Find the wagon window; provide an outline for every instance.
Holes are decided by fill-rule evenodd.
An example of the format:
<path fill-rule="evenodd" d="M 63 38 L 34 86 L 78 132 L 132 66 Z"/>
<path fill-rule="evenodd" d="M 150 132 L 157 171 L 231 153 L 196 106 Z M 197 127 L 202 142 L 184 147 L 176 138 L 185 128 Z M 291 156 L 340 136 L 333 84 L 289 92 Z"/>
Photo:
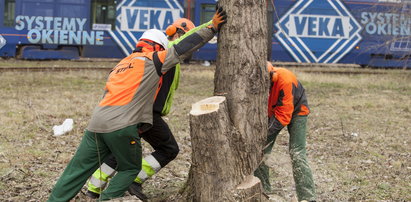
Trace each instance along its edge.
<path fill-rule="evenodd" d="M 215 12 L 215 4 L 202 4 L 201 6 L 200 23 L 201 24 L 205 23 L 211 20 Z"/>
<path fill-rule="evenodd" d="M 115 28 L 116 11 L 116 7 L 117 1 L 113 0 L 92 0 L 92 10 L 91 15 L 92 25 L 93 29 L 110 29 L 114 30 Z"/>
<path fill-rule="evenodd" d="M 15 5 L 15 0 L 5 0 L 4 15 L 4 26 L 11 27 L 14 25 Z"/>

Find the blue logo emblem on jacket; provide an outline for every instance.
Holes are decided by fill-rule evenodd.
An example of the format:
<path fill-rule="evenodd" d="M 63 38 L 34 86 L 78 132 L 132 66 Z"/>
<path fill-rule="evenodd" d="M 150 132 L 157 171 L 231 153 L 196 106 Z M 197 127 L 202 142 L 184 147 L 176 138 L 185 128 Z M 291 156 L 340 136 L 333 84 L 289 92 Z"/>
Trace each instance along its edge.
<path fill-rule="evenodd" d="M 280 42 L 289 52 L 297 62 L 322 63 L 336 63 L 345 55 L 362 39 L 360 35 L 361 28 L 359 24 L 342 3 L 338 0 L 300 0 L 283 16 L 276 25 L 278 31 L 275 35 Z"/>

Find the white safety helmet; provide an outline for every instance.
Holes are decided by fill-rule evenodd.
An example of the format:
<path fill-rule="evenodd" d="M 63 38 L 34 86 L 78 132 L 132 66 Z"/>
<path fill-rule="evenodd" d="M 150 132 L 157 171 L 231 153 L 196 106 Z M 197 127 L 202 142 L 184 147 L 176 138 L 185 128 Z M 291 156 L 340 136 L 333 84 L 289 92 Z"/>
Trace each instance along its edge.
<path fill-rule="evenodd" d="M 142 35 L 139 40 L 143 39 L 147 39 L 155 42 L 163 46 L 164 49 L 167 48 L 168 44 L 168 40 L 164 33 L 162 31 L 155 29 L 151 29 L 146 31 L 145 31 Z"/>

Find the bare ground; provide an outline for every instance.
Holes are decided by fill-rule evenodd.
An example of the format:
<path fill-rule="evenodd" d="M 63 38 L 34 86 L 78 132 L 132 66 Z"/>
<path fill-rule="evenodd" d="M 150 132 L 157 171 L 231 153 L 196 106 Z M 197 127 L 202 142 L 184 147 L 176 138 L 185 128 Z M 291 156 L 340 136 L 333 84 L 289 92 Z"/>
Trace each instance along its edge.
<path fill-rule="evenodd" d="M 308 128 L 308 157 L 312 168 L 319 201 L 411 201 L 411 127 L 411 72 L 402 70 L 368 70 L 382 72 L 378 74 L 339 74 L 305 73 L 299 68 L 294 70 L 306 89 L 311 110 Z M 103 71 L 71 71 L 65 72 L 0 72 L 0 195 L 4 201 L 45 201 L 52 187 L 74 153 L 79 143 L 92 111 L 101 96 L 107 72 Z M 190 165 L 191 151 L 188 118 L 192 103 L 212 95 L 213 87 L 214 67 L 203 67 L 199 65 L 183 65 L 180 87 L 177 92 L 171 113 L 166 118 L 180 146 L 180 155 L 144 185 L 144 190 L 152 201 L 173 201 L 167 197 L 176 193 L 184 187 Z M 273 201 L 295 201 L 295 194 L 288 151 L 288 134 L 283 130 L 267 163 L 272 167 L 271 182 L 275 191 L 271 196 Z M 63 136 L 53 138 L 51 129 L 53 125 L 60 125 L 67 118 L 74 118 L 75 126 L 71 132 Z M 86 62 L 81 63 L 63 62 L 64 64 L 49 62 L 60 66 L 93 65 Z M 45 63 L 24 61 L 24 65 L 41 66 Z M 143 141 L 144 153 L 151 152 L 149 145 Z M 78 194 L 76 201 L 85 201 L 84 195 Z M 0 66 L 11 65 L 6 61 L 0 61 Z M 20 65 L 19 61 L 11 61 L 16 65 Z M 124 200 L 133 200 L 131 196 Z M 104 65 L 111 66 L 113 62 Z"/>

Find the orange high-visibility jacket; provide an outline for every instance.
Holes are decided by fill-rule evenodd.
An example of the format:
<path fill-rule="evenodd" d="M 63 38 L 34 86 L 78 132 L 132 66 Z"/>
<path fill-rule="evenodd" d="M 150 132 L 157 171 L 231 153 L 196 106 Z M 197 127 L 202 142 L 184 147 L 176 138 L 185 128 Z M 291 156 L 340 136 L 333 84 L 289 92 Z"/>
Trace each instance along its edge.
<path fill-rule="evenodd" d="M 308 115 L 309 111 L 307 99 L 305 94 L 305 90 L 294 74 L 290 71 L 284 68 L 276 68 L 271 66 L 268 70 L 272 72 L 271 82 L 272 86 L 270 92 L 268 103 L 268 116 L 270 117 L 274 116 L 280 122 L 283 127 L 289 124 L 293 116 L 298 115 Z"/>
<path fill-rule="evenodd" d="M 136 52 L 121 60 L 119 64 L 114 67 L 110 74 L 106 83 L 104 96 L 97 107 L 95 108 L 87 129 L 89 131 L 99 133 L 109 133 L 135 124 L 142 123 L 152 124 L 153 105 L 158 89 L 160 77 L 182 60 L 190 55 L 196 50 L 213 38 L 214 32 L 208 28 L 202 28 L 191 35 L 185 38 L 177 44 L 163 51 L 147 52 Z"/>

